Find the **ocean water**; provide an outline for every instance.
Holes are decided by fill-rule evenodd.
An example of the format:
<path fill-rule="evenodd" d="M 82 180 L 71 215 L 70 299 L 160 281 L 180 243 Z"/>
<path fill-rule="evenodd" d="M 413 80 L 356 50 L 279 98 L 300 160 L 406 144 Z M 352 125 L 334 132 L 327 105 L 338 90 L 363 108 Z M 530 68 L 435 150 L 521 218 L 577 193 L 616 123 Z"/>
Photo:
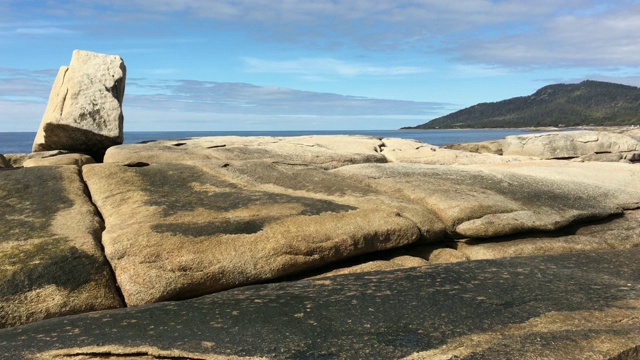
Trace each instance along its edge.
<path fill-rule="evenodd" d="M 441 146 L 450 144 L 483 141 L 501 139 L 509 135 L 525 134 L 532 132 L 515 129 L 488 130 L 481 130 L 361 130 L 339 131 L 218 131 L 180 131 L 158 132 L 124 132 L 124 143 L 138 143 L 143 141 L 156 140 L 182 139 L 191 137 L 214 136 L 287 136 L 322 135 L 363 135 L 377 137 L 412 139 L 432 145 Z M 17 153 L 30 153 L 35 132 L 0 132 L 0 154 Z"/>

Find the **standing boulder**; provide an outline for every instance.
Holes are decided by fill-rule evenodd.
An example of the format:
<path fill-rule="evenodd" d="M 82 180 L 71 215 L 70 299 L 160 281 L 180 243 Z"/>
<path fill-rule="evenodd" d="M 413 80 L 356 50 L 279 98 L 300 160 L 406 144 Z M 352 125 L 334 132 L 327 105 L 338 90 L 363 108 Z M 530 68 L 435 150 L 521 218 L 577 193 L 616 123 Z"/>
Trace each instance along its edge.
<path fill-rule="evenodd" d="M 101 158 L 104 153 L 110 146 L 123 144 L 123 119 L 122 104 L 125 88 L 126 68 L 123 61 L 119 56 L 99 54 L 75 49 L 69 66 L 61 66 L 51 92 L 47 107 L 33 145 L 33 151 L 62 150 L 87 153 Z"/>

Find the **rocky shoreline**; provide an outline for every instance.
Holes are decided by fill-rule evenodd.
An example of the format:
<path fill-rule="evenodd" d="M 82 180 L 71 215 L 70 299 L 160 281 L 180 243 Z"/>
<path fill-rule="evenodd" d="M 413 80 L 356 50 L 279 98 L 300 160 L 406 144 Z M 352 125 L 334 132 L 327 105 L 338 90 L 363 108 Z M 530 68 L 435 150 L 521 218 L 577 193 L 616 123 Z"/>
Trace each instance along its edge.
<path fill-rule="evenodd" d="M 71 147 L 0 156 L 0 220 L 0 359 L 45 359 L 478 359 L 482 358 L 637 359 L 640 347 L 640 144 L 635 129 L 628 132 L 580 131 L 510 136 L 500 141 L 439 147 L 410 140 L 356 136 L 247 137 L 208 137 L 89 148 L 82 152 Z M 55 132 L 58 144 L 73 140 L 79 132 Z"/>

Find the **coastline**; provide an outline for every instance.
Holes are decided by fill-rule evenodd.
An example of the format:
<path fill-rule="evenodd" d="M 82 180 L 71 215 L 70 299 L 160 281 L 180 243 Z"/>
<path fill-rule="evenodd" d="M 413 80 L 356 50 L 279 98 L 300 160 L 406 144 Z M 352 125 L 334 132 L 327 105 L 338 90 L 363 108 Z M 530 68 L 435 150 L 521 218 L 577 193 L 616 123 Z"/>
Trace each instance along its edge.
<path fill-rule="evenodd" d="M 443 146 L 456 143 L 473 142 L 501 139 L 508 135 L 523 134 L 529 131 L 518 129 L 491 129 L 481 130 L 475 129 L 470 131 L 448 130 L 419 131 L 381 130 L 336 130 L 314 131 L 182 131 L 124 131 L 124 143 L 128 144 L 154 140 L 166 140 L 197 137 L 220 136 L 263 136 L 280 137 L 303 136 L 359 135 L 380 138 L 398 138 L 409 139 L 436 146 Z M 0 154 L 19 153 L 30 153 L 35 132 L 0 132 Z"/>
<path fill-rule="evenodd" d="M 509 130 L 540 131 L 561 131 L 584 130 L 607 131 L 633 130 L 640 129 L 640 125 L 631 125 L 609 126 L 600 126 L 584 125 L 582 126 L 560 127 L 511 127 L 489 128 L 448 128 L 426 129 L 406 127 L 398 129 L 403 131 L 408 130 L 410 131 L 415 130 L 423 130 L 427 131 L 436 130 L 462 130 L 466 131 L 479 130 Z"/>

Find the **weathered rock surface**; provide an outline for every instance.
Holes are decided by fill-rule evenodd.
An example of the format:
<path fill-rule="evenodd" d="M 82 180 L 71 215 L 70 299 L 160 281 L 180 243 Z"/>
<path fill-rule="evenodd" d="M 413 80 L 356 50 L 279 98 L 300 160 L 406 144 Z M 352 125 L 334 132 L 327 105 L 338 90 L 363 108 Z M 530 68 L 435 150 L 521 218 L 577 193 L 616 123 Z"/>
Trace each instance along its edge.
<path fill-rule="evenodd" d="M 337 276 L 329 279 L 251 286 L 180 302 L 171 302 L 49 320 L 15 328 L 0 330 L 0 346 L 9 358 L 39 358 L 54 359 L 146 357 L 217 359 L 259 358 L 274 359 L 324 358 L 341 359 L 600 359 L 630 359 L 640 344 L 640 248 L 596 254 L 581 253 L 467 262 L 384 272 Z"/>
<path fill-rule="evenodd" d="M 301 271 L 360 254 L 402 246 L 419 241 L 434 241 L 443 238 L 445 226 L 428 211 L 407 201 L 395 199 L 320 169 L 271 164 L 266 162 L 246 162 L 230 163 L 207 161 L 187 164 L 165 163 L 148 165 L 96 164 L 83 167 L 84 177 L 106 224 L 103 240 L 106 255 L 113 267 L 120 287 L 128 305 L 138 305 L 158 301 L 186 298 L 271 279 Z"/>
<path fill-rule="evenodd" d="M 104 163 L 129 163 L 142 162 L 151 163 L 174 162 L 184 162 L 196 160 L 221 160 L 225 161 L 244 160 L 267 160 L 273 162 L 296 165 L 314 165 L 322 168 L 329 169 L 351 164 L 387 162 L 385 157 L 379 153 L 384 143 L 378 138 L 362 136 L 312 136 L 290 137 L 248 137 L 226 136 L 224 137 L 208 137 L 168 141 L 155 141 L 142 144 L 129 144 L 117 146 L 108 150 L 104 159 Z"/>
<path fill-rule="evenodd" d="M 293 277 L 293 279 L 323 277 L 336 275 L 369 271 L 388 270 L 406 267 L 414 267 L 445 263 L 484 259 L 494 259 L 519 256 L 544 255 L 577 252 L 592 252 L 607 251 L 640 247 L 640 210 L 626 211 L 622 216 L 613 217 L 590 223 L 573 225 L 550 232 L 525 233 L 502 237 L 449 241 L 432 244 L 419 244 L 357 257 L 343 262 L 339 262 L 311 272 L 309 276 Z"/>
<path fill-rule="evenodd" d="M 512 165 L 483 165 L 459 167 L 393 163 L 395 164 L 366 164 L 347 166 L 332 171 L 373 187 L 381 191 L 410 199 L 430 210 L 442 221 L 453 237 L 487 238 L 531 231 L 551 231 L 577 222 L 602 218 L 621 213 L 623 209 L 640 200 L 640 193 L 634 190 L 621 192 L 616 182 L 609 183 L 605 178 L 594 178 L 590 187 L 578 181 L 560 181 L 542 172 L 528 172 L 524 174 L 506 171 L 488 171 L 485 167 L 498 169 L 531 168 L 527 163 Z M 601 170 L 596 167 L 583 167 L 579 163 L 573 164 L 575 171 L 582 171 L 584 176 L 597 177 Z M 616 181 L 623 182 L 640 174 L 640 168 L 629 165 L 606 164 L 628 166 L 628 173 Z"/>
<path fill-rule="evenodd" d="M 24 162 L 28 155 L 29 154 L 19 153 L 7 153 L 9 154 L 4 154 L 4 156 L 8 163 L 10 167 L 17 168 L 22 167 L 23 162 Z"/>
<path fill-rule="evenodd" d="M 508 136 L 504 139 L 503 150 L 503 155 L 530 156 L 542 159 L 563 159 L 579 157 L 585 155 L 607 153 L 624 153 L 640 151 L 640 142 L 632 137 L 625 135 L 606 132 L 584 131 L 570 131 L 566 132 L 559 132 Z"/>
<path fill-rule="evenodd" d="M 101 158 L 108 147 L 123 143 L 123 121 L 122 104 L 125 90 L 126 70 L 123 60 L 119 56 L 99 54 L 86 51 L 75 50 L 73 53 L 70 65 L 61 67 L 52 88 L 48 104 L 33 145 L 33 151 L 64 150 L 93 154 Z"/>
<path fill-rule="evenodd" d="M 87 164 L 95 163 L 94 159 L 89 155 L 73 153 L 69 153 L 67 154 L 61 154 L 53 156 L 41 157 L 36 157 L 26 158 L 22 164 L 23 167 L 46 166 L 75 165 L 74 166 L 82 167 Z"/>
<path fill-rule="evenodd" d="M 0 327 L 14 326 L 48 318 L 122 306 L 116 290 L 114 280 L 100 248 L 99 241 L 103 223 L 88 198 L 77 167 L 48 167 L 42 168 L 19 169 L 0 172 L 0 220 Z"/>
<path fill-rule="evenodd" d="M 550 254 L 586 251 L 593 252 L 640 247 L 640 210 L 631 212 L 626 212 L 625 216 L 608 221 L 579 227 L 570 227 L 554 234 L 533 234 L 523 237 L 507 238 L 492 242 L 480 240 L 468 240 L 458 243 L 457 252 L 469 260 L 490 259 L 519 256 Z"/>

